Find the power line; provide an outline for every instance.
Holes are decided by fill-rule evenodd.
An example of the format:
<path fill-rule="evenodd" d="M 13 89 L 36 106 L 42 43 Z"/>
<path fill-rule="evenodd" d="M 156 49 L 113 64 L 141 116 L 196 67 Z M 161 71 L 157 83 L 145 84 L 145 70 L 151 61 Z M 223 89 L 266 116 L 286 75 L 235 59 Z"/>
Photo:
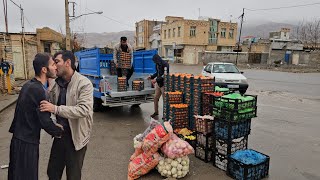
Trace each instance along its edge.
<path fill-rule="evenodd" d="M 117 20 L 106 16 L 102 14 L 98 14 L 100 15 L 101 15 L 101 16 L 113 21 L 123 25 L 127 26 L 131 28 L 135 27 L 134 26 L 126 24 Z M 87 8 L 86 9 L 92 12 L 96 12 Z"/>
<path fill-rule="evenodd" d="M 251 9 L 245 8 L 246 10 L 251 11 L 265 11 L 272 10 L 285 9 L 292 8 L 303 7 L 307 6 L 316 5 L 320 4 L 320 2 L 316 3 L 314 3 L 304 4 L 299 5 L 285 6 L 272 8 L 256 9 Z"/>

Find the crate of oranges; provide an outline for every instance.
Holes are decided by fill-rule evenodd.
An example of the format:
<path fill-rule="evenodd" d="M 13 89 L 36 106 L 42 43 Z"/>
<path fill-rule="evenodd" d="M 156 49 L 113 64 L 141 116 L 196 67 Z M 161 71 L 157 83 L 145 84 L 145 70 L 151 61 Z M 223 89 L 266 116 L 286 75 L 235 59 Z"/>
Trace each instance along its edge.
<path fill-rule="evenodd" d="M 127 84 L 126 77 L 118 77 L 117 89 L 119 92 L 123 91 L 127 91 Z"/>

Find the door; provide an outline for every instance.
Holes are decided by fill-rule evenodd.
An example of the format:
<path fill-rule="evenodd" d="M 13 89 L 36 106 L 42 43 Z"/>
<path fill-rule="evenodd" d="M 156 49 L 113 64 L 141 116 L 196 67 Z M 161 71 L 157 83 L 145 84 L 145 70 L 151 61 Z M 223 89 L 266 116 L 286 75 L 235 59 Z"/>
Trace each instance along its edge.
<path fill-rule="evenodd" d="M 202 75 L 207 76 L 212 76 L 212 64 L 207 64 L 209 65 L 205 66 L 202 72 Z"/>
<path fill-rule="evenodd" d="M 24 68 L 24 64 L 22 54 L 22 47 L 20 46 L 12 46 L 13 61 L 14 65 L 14 73 L 13 71 L 15 78 L 16 79 L 25 79 Z"/>
<path fill-rule="evenodd" d="M 292 59 L 292 64 L 294 65 L 298 65 L 299 63 L 299 54 L 293 54 Z"/>

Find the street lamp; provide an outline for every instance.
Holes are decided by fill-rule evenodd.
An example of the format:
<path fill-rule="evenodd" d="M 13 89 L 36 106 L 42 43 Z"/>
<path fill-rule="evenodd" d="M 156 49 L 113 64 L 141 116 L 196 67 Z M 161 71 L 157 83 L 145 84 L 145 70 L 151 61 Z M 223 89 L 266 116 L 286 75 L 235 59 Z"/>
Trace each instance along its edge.
<path fill-rule="evenodd" d="M 94 12 L 83 14 L 80 15 L 70 19 L 70 21 L 72 21 L 83 16 L 84 16 L 92 14 L 103 14 L 103 12 L 101 11 L 97 12 Z"/>

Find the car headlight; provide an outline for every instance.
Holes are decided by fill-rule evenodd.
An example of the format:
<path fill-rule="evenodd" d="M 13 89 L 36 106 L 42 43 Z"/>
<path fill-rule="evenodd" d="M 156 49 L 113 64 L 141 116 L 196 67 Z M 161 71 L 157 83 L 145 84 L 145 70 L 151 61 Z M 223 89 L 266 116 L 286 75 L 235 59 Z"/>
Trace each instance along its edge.
<path fill-rule="evenodd" d="M 247 79 L 242 79 L 241 82 L 243 84 L 248 84 Z"/>
<path fill-rule="evenodd" d="M 219 79 L 217 78 L 216 77 L 215 82 L 223 82 L 223 79 Z"/>

